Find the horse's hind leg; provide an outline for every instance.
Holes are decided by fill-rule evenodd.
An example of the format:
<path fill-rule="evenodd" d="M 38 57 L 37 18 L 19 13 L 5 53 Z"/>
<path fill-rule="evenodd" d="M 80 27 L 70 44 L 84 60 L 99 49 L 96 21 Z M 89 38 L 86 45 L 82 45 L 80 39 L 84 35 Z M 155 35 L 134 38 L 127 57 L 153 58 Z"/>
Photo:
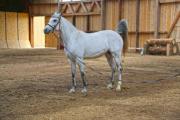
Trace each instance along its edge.
<path fill-rule="evenodd" d="M 121 91 L 122 79 L 122 66 L 120 56 L 116 54 L 117 55 L 113 55 L 115 60 L 118 71 L 118 80 L 117 84 L 116 91 Z"/>
<path fill-rule="evenodd" d="M 71 61 L 71 66 L 72 80 L 72 87 L 69 91 L 69 93 L 74 93 L 75 92 L 76 84 L 76 62 Z"/>
<path fill-rule="evenodd" d="M 114 62 L 113 57 L 111 53 L 109 52 L 108 51 L 105 55 L 107 59 L 108 63 L 111 68 L 112 73 L 111 74 L 111 80 L 109 84 L 107 86 L 108 89 L 112 89 L 113 88 L 114 78 L 116 66 L 115 65 L 115 60 Z"/>

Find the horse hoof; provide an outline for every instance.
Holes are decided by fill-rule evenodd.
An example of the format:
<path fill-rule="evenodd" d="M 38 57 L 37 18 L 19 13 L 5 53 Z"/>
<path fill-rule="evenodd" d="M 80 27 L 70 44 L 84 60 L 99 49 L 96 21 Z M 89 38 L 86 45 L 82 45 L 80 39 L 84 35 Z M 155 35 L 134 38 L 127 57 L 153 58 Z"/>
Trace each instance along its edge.
<path fill-rule="evenodd" d="M 107 87 L 108 89 L 112 89 L 113 87 L 112 83 L 108 84 Z"/>
<path fill-rule="evenodd" d="M 122 83 L 123 82 L 119 81 L 116 88 L 116 91 L 120 92 L 121 91 L 121 87 Z"/>
<path fill-rule="evenodd" d="M 69 91 L 69 93 L 75 93 L 75 89 L 73 88 L 72 87 Z"/>
<path fill-rule="evenodd" d="M 85 88 L 81 90 L 81 94 L 82 92 L 84 96 L 87 96 L 87 89 Z"/>
<path fill-rule="evenodd" d="M 117 92 L 120 92 L 121 90 L 121 86 L 118 86 L 116 89 Z"/>
<path fill-rule="evenodd" d="M 116 91 L 119 92 L 121 91 L 121 89 L 117 89 L 116 87 Z"/>

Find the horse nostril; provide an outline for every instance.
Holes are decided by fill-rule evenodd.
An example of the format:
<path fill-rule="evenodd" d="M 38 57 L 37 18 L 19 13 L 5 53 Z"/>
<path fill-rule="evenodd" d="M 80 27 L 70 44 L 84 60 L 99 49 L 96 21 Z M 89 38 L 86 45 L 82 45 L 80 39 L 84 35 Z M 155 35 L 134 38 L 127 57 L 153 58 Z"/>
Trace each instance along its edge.
<path fill-rule="evenodd" d="M 46 35 L 47 33 L 47 29 L 45 27 L 44 32 Z"/>

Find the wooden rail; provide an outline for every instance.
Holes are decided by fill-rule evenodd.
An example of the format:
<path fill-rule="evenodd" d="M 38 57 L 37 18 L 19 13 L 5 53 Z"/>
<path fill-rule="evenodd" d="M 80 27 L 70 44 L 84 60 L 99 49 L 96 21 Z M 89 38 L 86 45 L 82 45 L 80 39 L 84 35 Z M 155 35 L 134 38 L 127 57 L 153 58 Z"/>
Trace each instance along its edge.
<path fill-rule="evenodd" d="M 48 0 L 50 1 L 45 0 L 47 1 L 43 0 L 32 0 L 31 4 L 56 4 L 56 6 L 58 2 L 56 1 Z M 68 1 L 64 2 L 63 1 L 59 3 L 62 4 L 69 3 L 72 4 L 76 4 L 80 2 L 78 1 L 70 1 L 66 2 Z M 93 1 L 91 0 L 88 0 L 84 1 L 81 2 L 85 3 L 90 3 Z M 102 0 L 92 0 L 95 2 L 99 2 Z"/>
<path fill-rule="evenodd" d="M 173 3 L 180 3 L 180 0 L 160 0 L 160 2 L 159 0 L 160 4 L 164 4 Z"/>
<path fill-rule="evenodd" d="M 96 15 L 100 15 L 101 13 L 101 0 L 94 0 L 92 1 L 77 1 L 65 2 L 61 2 L 60 5 L 61 7 L 60 12 L 65 16 L 79 16 Z M 38 3 L 34 1 L 30 4 L 31 6 L 31 11 L 30 9 L 31 15 L 31 16 L 35 16 L 42 15 L 48 16 L 52 15 L 52 11 L 57 10 L 57 3 L 53 2 L 54 3 L 48 2 L 44 2 L 42 1 Z M 96 9 L 96 11 L 93 10 Z M 80 10 L 81 8 L 81 12 Z"/>

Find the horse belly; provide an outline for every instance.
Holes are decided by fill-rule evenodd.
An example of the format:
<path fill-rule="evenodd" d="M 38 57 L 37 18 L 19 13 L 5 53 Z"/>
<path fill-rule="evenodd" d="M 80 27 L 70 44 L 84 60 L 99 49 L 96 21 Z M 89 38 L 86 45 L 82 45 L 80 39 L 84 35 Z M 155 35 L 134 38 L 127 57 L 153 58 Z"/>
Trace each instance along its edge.
<path fill-rule="evenodd" d="M 99 57 L 103 55 L 109 50 L 108 45 L 104 42 L 99 42 L 97 41 L 93 44 L 89 44 L 88 47 L 87 46 L 84 54 L 85 59 L 86 58 L 95 58 Z"/>
<path fill-rule="evenodd" d="M 88 59 L 92 58 L 96 58 L 100 57 L 106 53 L 107 51 L 108 50 L 103 50 L 95 53 L 94 51 L 94 53 L 90 53 L 85 55 L 84 58 Z"/>

